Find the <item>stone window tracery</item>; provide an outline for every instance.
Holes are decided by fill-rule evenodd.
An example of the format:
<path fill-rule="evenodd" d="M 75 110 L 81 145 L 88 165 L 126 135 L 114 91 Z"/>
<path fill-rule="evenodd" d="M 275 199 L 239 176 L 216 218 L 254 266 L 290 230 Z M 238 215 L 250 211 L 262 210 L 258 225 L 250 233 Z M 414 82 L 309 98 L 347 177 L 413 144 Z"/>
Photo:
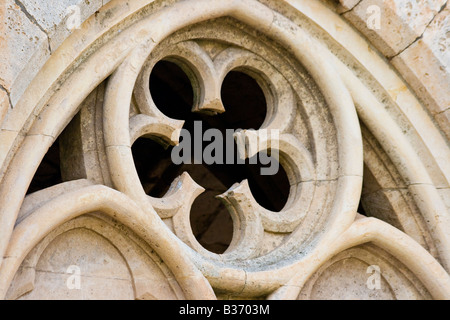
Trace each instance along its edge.
<path fill-rule="evenodd" d="M 402 82 L 384 60 L 372 56 L 372 51 L 359 53 L 332 33 L 323 18 L 310 19 L 308 10 L 293 10 L 289 3 L 266 0 L 219 1 L 213 0 L 163 1 L 147 2 L 140 0 L 128 5 L 127 13 L 110 11 L 93 16 L 90 27 L 69 38 L 26 92 L 21 105 L 8 116 L 7 127 L 22 122 L 22 127 L 3 131 L 16 132 L 0 174 L 0 257 L 0 297 L 33 298 L 48 289 L 43 285 L 46 272 L 62 272 L 65 245 L 79 239 L 83 246 L 66 251 L 79 263 L 85 255 L 89 261 L 83 264 L 88 276 L 99 276 L 90 284 L 97 287 L 104 280 L 96 271 L 118 278 L 114 288 L 126 288 L 127 295 L 140 299 L 244 298 L 305 299 L 344 297 L 408 299 L 448 298 L 450 294 L 448 217 L 441 190 L 447 188 L 445 164 L 440 157 L 427 157 L 443 142 L 436 138 L 434 147 L 415 136 L 423 133 L 408 120 L 421 111 L 408 112 L 406 106 L 421 105 L 407 88 L 394 94 L 391 87 Z M 247 150 L 246 158 L 266 153 L 279 157 L 280 172 L 273 176 L 260 175 L 261 165 L 239 165 L 173 164 L 171 151 L 184 141 L 180 139 L 182 127 L 195 136 L 195 121 L 201 121 L 204 129 L 243 129 L 264 137 L 263 142 Z M 365 285 L 363 271 L 375 264 L 383 270 L 382 290 L 374 292 Z M 61 180 L 39 184 L 47 164 L 57 164 L 58 146 L 60 155 Z M 97 255 L 115 267 L 107 268 L 84 250 L 89 241 L 99 243 L 104 252 Z M 370 55 L 384 75 L 366 64 L 366 55 Z M 352 45 L 366 44 L 352 31 L 345 29 L 355 40 Z M 47 262 L 51 255 L 60 258 L 53 267 Z M 50 85 L 38 81 L 53 75 Z M 276 137 L 261 133 L 276 130 Z M 352 286 L 350 279 L 357 279 L 358 285 Z"/>

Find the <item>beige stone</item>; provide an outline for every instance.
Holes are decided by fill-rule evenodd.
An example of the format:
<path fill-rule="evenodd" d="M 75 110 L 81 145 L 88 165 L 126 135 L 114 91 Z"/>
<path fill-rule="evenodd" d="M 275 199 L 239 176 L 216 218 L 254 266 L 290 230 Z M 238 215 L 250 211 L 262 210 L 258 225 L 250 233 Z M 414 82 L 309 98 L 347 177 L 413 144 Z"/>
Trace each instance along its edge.
<path fill-rule="evenodd" d="M 408 81 L 424 102 L 432 114 L 444 112 L 450 105 L 450 96 L 448 89 L 450 86 L 450 77 L 449 68 L 450 64 L 449 45 L 448 35 L 450 31 L 450 9 L 447 8 L 439 13 L 427 27 L 421 39 L 411 45 L 392 60 L 393 65 L 400 71 L 404 78 Z M 440 123 L 443 130 L 447 130 L 448 124 Z"/>
<path fill-rule="evenodd" d="M 48 38 L 46 34 L 41 28 L 28 18 L 27 13 L 23 11 L 23 8 L 11 0 L 7 0 L 1 4 L 0 10 L 4 15 L 4 20 L 2 20 L 2 27 L 0 30 L 0 37 L 2 44 L 2 49 L 0 52 L 0 59 L 2 63 L 0 66 L 0 85 L 10 92 L 11 100 L 14 105 L 18 100 L 36 74 L 48 58 L 50 53 L 48 46 Z"/>
<path fill-rule="evenodd" d="M 76 30 L 78 26 L 72 29 L 71 21 L 82 23 L 93 14 L 101 7 L 109 1 L 93 0 L 88 1 L 82 0 L 67 0 L 54 2 L 56 3 L 40 0 L 28 0 L 26 1 L 22 1 L 22 5 L 29 14 L 29 15 L 33 17 L 39 26 L 45 31 L 49 38 L 49 44 L 52 51 L 56 50 L 64 39 L 68 37 L 71 33 Z M 80 15 L 76 16 L 78 8 Z M 77 9 L 68 9 L 72 7 L 77 7 Z"/>
<path fill-rule="evenodd" d="M 10 105 L 8 93 L 5 91 L 0 89 L 0 123 L 2 123 L 6 115 L 10 108 Z"/>
<path fill-rule="evenodd" d="M 446 132 L 448 87 L 442 80 L 449 75 L 446 52 L 440 51 L 447 14 L 445 9 L 434 18 L 444 1 L 406 3 L 399 1 L 348 1 L 332 2 L 317 0 L 206 0 L 62 1 L 53 7 L 51 2 L 31 0 L 12 7 L 11 19 L 23 24 L 23 34 L 17 37 L 9 31 L 3 33 L 13 39 L 0 53 L 15 64 L 0 66 L 0 79 L 7 78 L 0 91 L 0 119 L 4 119 L 0 133 L 0 298 L 14 299 L 450 299 L 450 222 L 449 218 L 450 154 Z M 248 178 L 228 184 L 233 186 L 218 196 L 230 215 L 215 215 L 205 233 L 195 237 L 193 216 L 207 221 L 213 201 L 205 201 L 192 216 L 193 201 L 204 191 L 209 169 L 176 172 L 168 159 L 153 163 L 161 155 L 151 149 L 148 164 L 141 159 L 140 167 L 153 169 L 139 171 L 134 147 L 138 140 L 152 139 L 167 149 L 180 143 L 180 130 L 190 119 L 172 119 L 160 98 L 180 98 L 198 117 L 222 117 L 233 109 L 224 102 L 223 81 L 232 70 L 253 78 L 264 96 L 267 110 L 259 128 L 246 128 L 236 140 L 249 142 L 244 153 L 247 158 L 268 149 L 278 156 L 286 175 L 288 196 L 285 205 L 277 212 L 264 208 Z M 163 78 L 173 91 L 154 92 L 153 68 L 163 60 L 177 65 L 192 85 L 193 103 L 191 107 L 172 73 Z M 367 31 L 365 12 L 370 3 L 382 6 L 382 30 Z M 48 173 L 50 167 L 60 173 L 60 181 L 27 195 L 29 185 Z M 83 24 L 76 32 L 67 30 L 66 6 L 79 5 Z M 424 66 L 410 57 L 415 54 L 441 68 L 443 78 L 435 72 L 423 76 Z M 144 175 L 167 190 L 159 197 L 149 194 L 142 181 Z M 235 172 L 223 173 L 210 180 L 212 189 L 223 190 Z M 231 239 L 223 254 L 209 251 L 201 244 L 207 242 L 211 248 Z M 44 35 L 39 43 L 32 46 L 21 36 L 35 33 Z M 275 184 L 259 182 L 259 187 L 281 197 Z M 428 94 L 440 108 L 433 109 L 424 97 Z M 247 105 L 237 110 L 250 119 L 258 115 L 246 114 Z M 278 130 L 278 137 L 263 135 L 266 130 Z M 30 51 L 13 56 L 8 50 L 19 51 L 25 47 Z M 241 90 L 234 99 L 241 101 L 248 93 Z M 81 287 L 73 289 L 68 281 L 79 280 Z M 225 234 L 222 227 L 232 224 L 232 234 Z M 257 145 L 251 143 L 259 134 L 262 138 Z M 390 62 L 389 58 L 404 50 Z M 11 92 L 12 109 L 7 92 Z"/>
<path fill-rule="evenodd" d="M 402 51 L 422 35 L 428 25 L 446 2 L 445 0 L 424 1 L 378 0 L 363 0 L 349 12 L 345 13 L 345 17 L 360 31 L 367 36 L 379 51 L 384 55 L 388 57 L 392 57 Z M 379 25 L 375 22 L 371 19 L 379 19 Z M 375 8 L 372 12 L 371 8 Z"/>
<path fill-rule="evenodd" d="M 369 245 L 364 245 L 343 252 L 333 258 L 310 278 L 298 298 L 303 299 L 326 300 L 330 299 L 335 300 L 352 300 L 356 299 L 369 300 L 390 300 L 395 299 L 402 300 L 425 299 L 430 299 L 428 293 L 421 287 L 416 288 L 409 280 L 412 275 L 399 274 L 406 271 L 403 267 L 396 266 L 393 270 L 389 263 L 395 260 L 384 252 Z M 388 283 L 395 277 L 398 285 L 393 287 Z M 370 285 L 378 286 L 378 290 L 370 290 L 367 284 L 369 280 Z M 379 279 L 367 279 L 367 275 L 374 277 L 379 276 Z M 378 270 L 373 266 L 379 266 Z"/>
<path fill-rule="evenodd" d="M 450 109 L 448 109 L 434 116 L 439 125 L 442 129 L 445 135 L 450 139 Z"/>
<path fill-rule="evenodd" d="M 348 11 L 355 7 L 360 1 L 361 0 L 339 0 L 339 2 L 340 6 L 339 11 L 342 12 Z"/>

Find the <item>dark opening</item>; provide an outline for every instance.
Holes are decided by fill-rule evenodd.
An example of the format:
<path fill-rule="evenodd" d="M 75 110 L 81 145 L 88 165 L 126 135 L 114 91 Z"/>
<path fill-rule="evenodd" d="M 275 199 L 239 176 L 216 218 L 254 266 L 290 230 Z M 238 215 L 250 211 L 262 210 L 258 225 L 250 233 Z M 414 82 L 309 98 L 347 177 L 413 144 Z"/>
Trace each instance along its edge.
<path fill-rule="evenodd" d="M 172 181 L 184 172 L 188 172 L 194 180 L 206 190 L 193 204 L 191 212 L 191 226 L 198 241 L 207 249 L 216 253 L 223 253 L 231 242 L 233 230 L 232 220 L 227 209 L 215 196 L 223 193 L 233 185 L 247 179 L 253 195 L 260 205 L 272 211 L 280 211 L 286 203 L 291 188 L 285 170 L 280 166 L 277 174 L 272 176 L 261 176 L 260 171 L 262 164 L 253 164 L 247 159 L 244 164 L 189 164 L 175 165 L 171 160 L 171 147 L 167 150 L 152 140 L 142 138 L 137 140 L 132 149 L 138 173 L 145 190 L 152 197 L 162 197 L 168 190 Z M 201 121 L 203 133 L 212 128 L 218 129 L 225 138 L 227 129 L 258 129 L 264 121 L 267 110 L 266 100 L 263 91 L 253 78 L 242 72 L 230 72 L 224 81 L 222 91 L 222 97 L 226 112 L 220 115 L 213 116 L 191 112 L 194 97 L 191 82 L 182 69 L 172 62 L 160 61 L 155 66 L 150 77 L 150 88 L 153 100 L 160 110 L 169 117 L 186 121 L 184 128 L 190 132 L 194 141 L 194 129 L 195 121 Z M 227 150 L 224 145 L 224 160 L 228 152 L 233 152 L 236 160 L 237 154 L 237 145 L 233 142 L 235 150 Z M 203 149 L 211 143 L 203 141 Z M 195 154 L 192 145 L 191 155 Z"/>
<path fill-rule="evenodd" d="M 227 124 L 229 129 L 256 129 L 260 128 L 264 121 L 267 113 L 267 104 L 264 92 L 255 80 L 250 76 L 242 72 L 232 71 L 225 78 L 222 87 L 221 95 L 223 104 L 226 110 L 227 111 L 218 117 L 220 122 Z"/>
<path fill-rule="evenodd" d="M 58 184 L 63 182 L 62 181 L 60 166 L 60 154 L 59 139 L 56 139 L 52 146 L 51 146 L 41 162 L 34 176 L 28 189 L 27 194 L 30 194 Z"/>
<path fill-rule="evenodd" d="M 358 213 L 367 217 L 368 216 L 364 208 L 361 199 L 358 207 Z"/>
<path fill-rule="evenodd" d="M 185 120 L 192 115 L 191 111 L 194 99 L 194 95 L 190 80 L 183 70 L 176 64 L 168 61 L 167 61 L 159 61 L 154 67 L 151 74 L 150 83 L 150 89 L 153 101 L 162 113 L 173 119 Z"/>

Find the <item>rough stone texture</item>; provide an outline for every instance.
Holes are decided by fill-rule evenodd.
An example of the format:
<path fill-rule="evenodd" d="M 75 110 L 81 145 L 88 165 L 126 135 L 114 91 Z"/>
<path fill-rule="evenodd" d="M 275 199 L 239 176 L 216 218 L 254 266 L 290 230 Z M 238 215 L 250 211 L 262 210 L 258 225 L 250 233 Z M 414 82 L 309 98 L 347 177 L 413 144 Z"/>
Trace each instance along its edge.
<path fill-rule="evenodd" d="M 441 11 L 428 26 L 423 35 L 423 37 L 411 45 L 392 60 L 393 65 L 397 68 L 408 82 L 415 90 L 433 115 L 443 112 L 450 107 L 450 93 L 448 89 L 450 85 L 450 8 Z M 435 116 L 443 131 L 448 132 L 449 123 L 443 122 L 445 117 L 441 116 Z"/>
<path fill-rule="evenodd" d="M 53 232 L 30 253 L 17 274 L 15 280 L 8 293 L 10 299 L 17 298 L 29 300 L 54 299 L 120 299 L 174 299 L 183 295 L 168 273 L 166 268 L 152 252 L 146 251 L 145 244 L 130 240 L 135 236 L 127 230 L 114 229 L 109 221 L 89 216 L 70 221 Z"/>
<path fill-rule="evenodd" d="M 450 299 L 450 218 L 448 212 L 450 179 L 448 135 L 448 10 L 443 10 L 435 17 L 445 1 L 340 1 L 347 14 L 335 14 L 337 1 L 217 0 L 101 1 L 8 1 L 0 9 L 2 20 L 0 58 L 0 120 L 7 112 L 0 136 L 0 298 L 51 299 L 213 299 L 218 298 L 329 299 Z M 167 180 L 163 168 L 156 168 L 150 176 L 164 182 L 169 190 L 162 198 L 149 197 L 138 175 L 131 148 L 137 138 L 152 138 L 165 146 L 178 144 L 182 121 L 169 118 L 154 101 L 149 81 L 153 66 L 166 57 L 179 66 L 190 80 L 195 94 L 192 109 L 207 116 L 228 112 L 222 101 L 222 81 L 232 69 L 245 72 L 256 80 L 267 100 L 267 117 L 262 127 L 279 130 L 280 162 L 289 178 L 290 198 L 280 213 L 267 210 L 255 199 L 247 181 L 238 181 L 219 197 L 229 210 L 233 225 L 232 240 L 225 254 L 216 254 L 202 247 L 193 233 L 191 207 L 203 190 L 195 170 Z M 63 182 L 27 195 L 27 190 L 39 171 L 39 164 L 52 162 L 45 154 L 57 140 L 61 144 L 60 165 Z M 231 222 L 223 216 L 213 220 L 202 237 L 213 246 L 229 239 L 220 229 Z M 84 26 L 70 37 L 65 24 L 65 7 L 71 4 L 80 4 Z M 369 31 L 365 25 L 366 7 L 372 3 L 382 6 L 381 31 Z M 66 286 L 68 265 L 80 266 L 82 288 L 74 290 Z M 381 271 L 377 290 L 368 285 L 374 265 Z M 200 211 L 194 216 L 205 230 L 208 218 Z M 212 188 L 225 186 L 223 177 L 210 181 Z M 397 55 L 392 61 L 405 79 L 401 78 L 387 58 Z M 198 208 L 212 207 L 206 200 Z M 246 152 L 250 156 L 261 149 L 257 148 Z M 386 56 L 380 57 L 373 46 Z"/>
<path fill-rule="evenodd" d="M 340 7 L 338 8 L 338 12 L 340 12 L 342 13 L 350 10 L 356 6 L 361 0 L 339 0 Z"/>
<path fill-rule="evenodd" d="M 450 109 L 447 109 L 447 110 L 435 115 L 435 118 L 437 122 L 446 136 L 450 139 Z"/>
<path fill-rule="evenodd" d="M 29 19 L 27 15 L 15 1 L 11 0 L 6 0 L 0 5 L 0 9 L 4 14 L 4 20 L 1 21 L 0 38 L 1 42 L 0 59 L 1 63 L 0 68 L 0 85 L 10 93 L 13 105 L 15 104 L 33 78 L 48 58 L 50 53 L 48 49 L 48 39 L 46 33 L 42 31 L 42 28 Z"/>
<path fill-rule="evenodd" d="M 66 24 L 69 17 L 67 8 L 76 4 L 80 9 L 80 22 L 82 23 L 109 1 L 103 0 L 68 0 L 53 2 L 42 0 L 4 0 L 0 5 L 0 14 L 2 27 L 0 31 L 1 48 L 0 53 L 0 60 L 5 62 L 0 65 L 0 85 L 10 92 L 11 102 L 15 105 L 33 78 L 44 64 L 52 52 L 56 50 L 65 38 L 77 29 L 69 30 Z"/>
<path fill-rule="evenodd" d="M 7 113 L 10 107 L 9 97 L 7 91 L 5 90 L 0 89 L 0 125 L 3 121 L 3 120 Z"/>
<path fill-rule="evenodd" d="M 79 229 L 70 231 L 54 240 L 43 252 L 36 267 L 36 279 L 35 285 L 38 289 L 21 297 L 26 300 L 47 299 L 129 299 L 134 297 L 131 277 L 126 262 L 116 248 L 104 238 L 91 231 Z M 80 280 L 80 290 L 74 289 L 66 285 L 72 273 L 67 272 L 70 266 L 68 262 L 79 267 L 82 272 Z"/>
<path fill-rule="evenodd" d="M 386 56 L 391 57 L 399 53 L 421 36 L 436 14 L 446 2 L 446 0 L 418 1 L 386 0 L 363 0 L 355 7 L 344 15 L 350 22 L 370 40 L 372 44 Z M 371 6 L 377 6 L 380 8 L 381 20 L 380 29 L 376 30 L 372 30 L 368 28 L 368 22 L 370 15 L 367 9 Z"/>
<path fill-rule="evenodd" d="M 27 11 L 36 21 L 47 34 L 50 40 L 50 47 L 52 51 L 56 50 L 65 38 L 66 38 L 77 29 L 71 30 L 69 29 L 67 23 L 70 15 L 75 13 L 68 10 L 69 7 L 74 6 L 78 6 L 80 10 L 80 15 L 79 20 L 81 24 L 83 22 L 89 17 L 97 11 L 101 7 L 109 2 L 108 0 L 62 0 L 54 2 L 51 2 L 43 0 L 16 0 L 21 2 Z"/>
<path fill-rule="evenodd" d="M 396 259 L 392 258 L 369 245 L 366 245 L 345 251 L 334 257 L 322 267 L 309 279 L 301 293 L 298 299 L 329 300 L 380 300 L 405 299 L 409 300 L 418 299 L 431 299 L 424 291 L 423 287 L 414 287 L 414 282 L 410 282 L 411 277 L 402 266 L 397 265 L 397 270 L 388 264 Z M 377 261 L 380 273 L 373 269 L 374 263 L 374 254 L 378 254 L 389 259 L 381 264 L 380 261 Z M 396 272 L 396 285 L 392 287 L 392 281 Z M 376 285 L 378 290 L 369 290 L 370 285 Z M 368 275 L 373 278 L 368 280 Z"/>

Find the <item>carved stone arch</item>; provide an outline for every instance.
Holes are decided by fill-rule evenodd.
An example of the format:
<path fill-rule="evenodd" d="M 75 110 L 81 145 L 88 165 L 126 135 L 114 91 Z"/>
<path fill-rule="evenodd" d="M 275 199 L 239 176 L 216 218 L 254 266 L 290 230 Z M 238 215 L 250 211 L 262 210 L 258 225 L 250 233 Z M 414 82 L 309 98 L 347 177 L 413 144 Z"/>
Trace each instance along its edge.
<path fill-rule="evenodd" d="M 346 250 L 337 255 L 331 259 L 317 271 L 311 277 L 302 289 L 299 298 L 308 300 L 327 299 L 371 299 L 390 300 L 394 299 L 401 300 L 417 300 L 430 299 L 431 297 L 429 293 L 412 273 L 394 258 L 382 250 L 370 244 L 367 244 Z M 371 286 L 372 285 L 378 289 L 374 290 Z M 395 266 L 391 264 L 393 261 Z M 372 275 L 373 279 L 369 279 Z"/>
<path fill-rule="evenodd" d="M 450 151 L 446 140 L 413 92 L 385 60 L 337 14 L 319 2 L 256 0 L 222 1 L 217 0 L 159 1 L 140 0 L 129 2 L 113 0 L 93 15 L 55 51 L 6 116 L 2 125 L 0 185 L 0 292 L 3 297 L 23 259 L 54 228 L 83 213 L 102 210 L 131 229 L 161 256 L 179 283 L 185 298 L 215 298 L 212 288 L 223 297 L 251 297 L 296 298 L 309 278 L 331 258 L 357 245 L 372 242 L 399 261 L 398 268 L 408 269 L 415 286 L 426 293 L 414 297 L 448 298 L 450 293 L 448 191 Z M 279 152 L 281 164 L 289 177 L 290 195 L 285 208 L 277 213 L 265 209 L 255 200 L 246 181 L 239 182 L 221 196 L 234 219 L 234 239 L 226 253 L 219 255 L 206 251 L 193 236 L 189 220 L 190 206 L 203 189 L 187 173 L 174 180 L 168 193 L 161 199 L 152 198 L 144 192 L 133 164 L 131 145 L 138 137 L 151 137 L 166 145 L 176 145 L 183 122 L 165 117 L 152 100 L 148 82 L 152 67 L 162 59 L 168 59 L 180 65 L 190 77 L 195 93 L 193 111 L 211 114 L 226 112 L 220 97 L 221 82 L 230 70 L 241 70 L 253 76 L 264 91 L 268 104 L 268 114 L 262 128 L 280 131 L 278 145 L 268 137 L 268 150 Z M 69 182 L 26 196 L 27 189 L 39 164 L 46 152 L 75 116 L 83 120 L 78 124 L 71 123 L 62 136 L 67 150 L 73 136 L 82 142 L 75 148 L 81 154 L 77 161 L 67 162 L 62 170 L 73 179 L 85 178 L 82 182 Z M 400 231 L 371 218 L 355 220 L 362 187 L 370 189 L 370 174 L 363 174 L 363 163 L 380 187 L 376 194 L 363 193 L 362 204 L 366 212 L 389 222 L 395 220 Z M 379 195 L 389 197 L 388 217 L 370 200 Z M 427 262 L 426 266 L 417 266 L 417 257 Z M 56 208 L 62 211 L 50 218 L 50 213 Z M 265 150 L 257 148 L 246 156 Z"/>
<path fill-rule="evenodd" d="M 164 263 L 146 243 L 123 226 L 99 213 L 85 215 L 67 222 L 54 230 L 36 245 L 22 263 L 5 298 L 10 299 L 22 298 L 31 299 L 40 299 L 44 297 L 48 300 L 48 292 L 44 282 L 61 282 L 55 287 L 61 291 L 52 293 L 52 299 L 58 299 L 58 296 L 73 299 L 81 296 L 85 299 L 130 299 L 156 299 L 160 300 L 185 299 L 183 292 L 174 279 L 173 275 Z M 80 263 L 80 288 L 74 291 L 64 286 L 70 274 L 66 273 L 69 265 L 68 255 L 73 263 Z M 121 262 L 125 267 L 130 277 L 112 273 L 121 268 L 115 265 Z M 115 255 L 108 252 L 103 257 L 102 252 L 111 250 L 108 243 L 117 251 L 119 255 Z M 36 284 L 36 272 L 42 279 L 38 282 L 45 287 L 40 289 Z M 45 274 L 54 274 L 57 276 L 46 280 Z M 110 296 L 101 296 L 104 289 Z M 74 245 L 73 240 L 84 242 Z M 39 263 L 44 264 L 44 268 L 38 268 Z M 53 259 L 42 257 L 44 253 Z M 122 284 L 128 280 L 128 288 Z M 86 256 L 95 261 L 87 261 Z M 73 255 L 78 255 L 78 259 L 74 259 Z M 65 243 L 73 246 L 64 247 Z M 54 260 L 59 255 L 59 261 Z M 110 287 L 106 291 L 103 287 Z M 114 288 L 115 281 L 118 287 Z M 35 294 L 34 290 L 41 291 Z"/>
<path fill-rule="evenodd" d="M 1 281 L 2 295 L 5 295 L 13 278 L 23 261 L 32 250 L 42 242 L 42 249 L 44 249 L 50 240 L 46 236 L 59 227 L 64 230 L 61 226 L 65 223 L 85 214 L 98 211 L 127 226 L 143 239 L 142 243 L 146 245 L 145 251 L 154 250 L 161 253 L 160 258 L 167 266 L 169 270 L 184 267 L 175 274 L 175 280 L 178 281 L 186 298 L 199 299 L 211 298 L 212 293 L 210 287 L 192 265 L 181 257 L 171 255 L 178 249 L 172 244 L 162 243 L 160 238 L 156 240 L 155 236 L 160 225 L 154 225 L 148 217 L 127 197 L 107 187 L 91 185 L 86 187 L 86 183 L 78 183 L 78 191 L 74 188 L 76 184 L 72 183 L 74 191 L 66 193 L 59 191 L 61 194 L 50 200 L 37 202 L 38 208 L 16 225 L 9 247 L 9 251 L 2 265 L 2 276 Z M 142 288 L 135 287 L 137 297 L 147 297 L 145 289 L 142 293 Z M 131 241 L 140 241 L 132 232 L 127 235 Z M 129 269 L 133 267 L 132 275 L 140 271 L 128 263 L 132 260 L 127 259 Z M 136 276 L 135 285 L 142 285 Z M 127 238 L 122 235 L 116 234 L 120 238 Z M 37 249 L 38 254 L 43 252 Z M 55 231 L 56 235 L 61 231 Z M 61 188 L 65 186 L 57 186 Z"/>

